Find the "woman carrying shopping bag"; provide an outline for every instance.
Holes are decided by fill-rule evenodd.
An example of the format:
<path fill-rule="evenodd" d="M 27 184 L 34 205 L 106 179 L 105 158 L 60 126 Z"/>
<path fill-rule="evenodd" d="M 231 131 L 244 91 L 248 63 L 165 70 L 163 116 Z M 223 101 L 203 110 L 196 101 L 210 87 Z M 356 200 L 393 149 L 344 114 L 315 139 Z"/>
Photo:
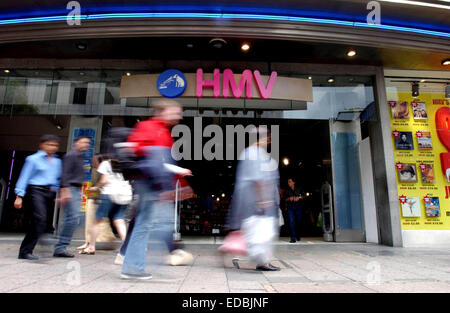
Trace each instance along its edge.
<path fill-rule="evenodd" d="M 104 160 L 99 166 L 97 171 L 101 176 L 96 186 L 90 188 L 90 191 L 100 191 L 100 202 L 95 216 L 96 220 L 95 223 L 91 229 L 90 240 L 87 247 L 79 252 L 82 254 L 95 254 L 95 244 L 99 230 L 99 226 L 102 220 L 109 217 L 117 231 L 122 242 L 124 241 L 126 234 L 126 224 L 124 218 L 125 211 L 127 206 L 132 201 L 132 188 L 128 181 L 124 180 L 122 174 L 113 172 L 110 160 Z"/>
<path fill-rule="evenodd" d="M 244 150 L 239 158 L 240 162 L 237 170 L 235 186 L 229 218 L 229 228 L 235 230 L 226 237 L 223 246 L 218 250 L 229 253 L 233 253 L 233 247 L 242 248 L 245 241 L 247 255 L 256 265 L 256 270 L 271 271 L 281 270 L 271 264 L 273 242 L 278 237 L 279 223 L 279 182 L 278 163 L 266 152 L 271 140 L 266 127 L 260 127 L 250 132 L 250 138 L 259 137 L 248 148 Z M 235 258 L 232 263 L 239 269 L 238 262 Z"/>

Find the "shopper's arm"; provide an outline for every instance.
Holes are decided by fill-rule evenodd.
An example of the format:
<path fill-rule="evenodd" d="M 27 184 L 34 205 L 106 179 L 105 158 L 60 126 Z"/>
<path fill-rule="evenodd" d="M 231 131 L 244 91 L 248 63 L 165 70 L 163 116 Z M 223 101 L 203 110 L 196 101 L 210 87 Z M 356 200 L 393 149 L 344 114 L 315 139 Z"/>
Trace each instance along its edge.
<path fill-rule="evenodd" d="M 25 196 L 26 190 L 28 186 L 30 178 L 31 178 L 34 170 L 34 164 L 33 160 L 29 157 L 27 157 L 24 165 L 21 172 L 18 180 L 16 184 L 15 191 L 16 195 L 23 197 Z"/>

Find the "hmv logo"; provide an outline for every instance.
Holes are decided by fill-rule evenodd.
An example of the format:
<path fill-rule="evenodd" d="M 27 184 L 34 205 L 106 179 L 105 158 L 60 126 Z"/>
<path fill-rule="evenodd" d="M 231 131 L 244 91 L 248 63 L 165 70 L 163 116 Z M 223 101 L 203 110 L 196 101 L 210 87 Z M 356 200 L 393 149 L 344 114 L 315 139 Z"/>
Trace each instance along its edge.
<path fill-rule="evenodd" d="M 216 98 L 222 97 L 225 98 L 233 97 L 237 99 L 244 97 L 248 99 L 253 98 L 258 96 L 253 94 L 254 85 L 261 99 L 269 99 L 277 79 L 277 72 L 272 72 L 266 83 L 263 78 L 258 70 L 252 71 L 248 69 L 243 71 L 238 82 L 231 69 L 225 69 L 221 75 L 220 69 L 214 69 L 211 80 L 206 79 L 204 74 L 203 69 L 198 69 L 195 76 L 195 94 L 197 98 L 202 98 L 205 90 L 212 89 L 213 95 Z M 188 82 L 183 74 L 177 70 L 171 69 L 161 73 L 157 80 L 157 87 L 160 93 L 165 97 L 174 98 L 182 95 L 186 89 Z"/>

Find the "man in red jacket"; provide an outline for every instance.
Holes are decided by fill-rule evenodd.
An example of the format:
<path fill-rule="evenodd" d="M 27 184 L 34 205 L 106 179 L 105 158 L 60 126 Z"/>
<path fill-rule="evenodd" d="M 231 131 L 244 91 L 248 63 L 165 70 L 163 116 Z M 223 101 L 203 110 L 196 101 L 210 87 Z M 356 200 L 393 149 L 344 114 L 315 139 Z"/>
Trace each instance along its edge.
<path fill-rule="evenodd" d="M 173 200 L 164 195 L 173 193 L 174 188 L 175 175 L 187 176 L 192 174 L 190 170 L 184 169 L 173 165 L 174 161 L 171 156 L 171 150 L 173 142 L 171 135 L 170 128 L 176 125 L 182 118 L 182 107 L 178 102 L 166 99 L 153 102 L 154 118 L 138 123 L 128 140 L 135 144 L 134 149 L 137 156 L 142 158 L 139 162 L 143 175 L 135 180 L 135 189 L 139 197 L 138 209 L 133 229 L 131 233 L 124 257 L 121 277 L 127 279 L 151 279 L 152 275 L 145 272 L 147 243 L 150 239 L 165 242 L 169 248 L 172 244 L 172 240 L 174 220 L 174 213 Z"/>

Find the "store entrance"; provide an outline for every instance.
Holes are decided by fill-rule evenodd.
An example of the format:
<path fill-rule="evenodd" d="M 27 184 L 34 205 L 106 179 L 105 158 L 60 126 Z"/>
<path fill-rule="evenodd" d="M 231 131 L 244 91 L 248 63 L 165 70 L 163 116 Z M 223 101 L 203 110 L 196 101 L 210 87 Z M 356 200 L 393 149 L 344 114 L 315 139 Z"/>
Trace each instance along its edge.
<path fill-rule="evenodd" d="M 289 188 L 288 183 L 289 178 L 295 179 L 296 187 L 302 191 L 304 198 L 301 204 L 302 208 L 300 222 L 295 225 L 297 234 L 302 238 L 313 238 L 321 240 L 323 233 L 320 216 L 322 211 L 320 193 L 321 187 L 324 182 L 332 182 L 331 167 L 329 122 L 325 120 L 311 120 L 289 119 L 213 117 L 202 117 L 202 128 L 215 124 L 225 131 L 227 126 L 266 125 L 269 129 L 273 126 L 279 126 L 279 161 L 281 201 L 284 223 L 280 231 L 280 238 L 289 241 L 290 235 L 290 222 L 285 201 L 283 201 L 285 191 Z M 192 170 L 194 176 L 189 178 L 189 182 L 195 193 L 195 197 L 181 202 L 180 221 L 180 229 L 181 235 L 191 235 L 220 236 L 226 234 L 226 219 L 234 186 L 237 160 L 222 160 L 180 160 L 178 164 Z M 182 123 L 194 132 L 195 117 L 185 117 Z M 210 138 L 203 138 L 204 145 Z"/>

